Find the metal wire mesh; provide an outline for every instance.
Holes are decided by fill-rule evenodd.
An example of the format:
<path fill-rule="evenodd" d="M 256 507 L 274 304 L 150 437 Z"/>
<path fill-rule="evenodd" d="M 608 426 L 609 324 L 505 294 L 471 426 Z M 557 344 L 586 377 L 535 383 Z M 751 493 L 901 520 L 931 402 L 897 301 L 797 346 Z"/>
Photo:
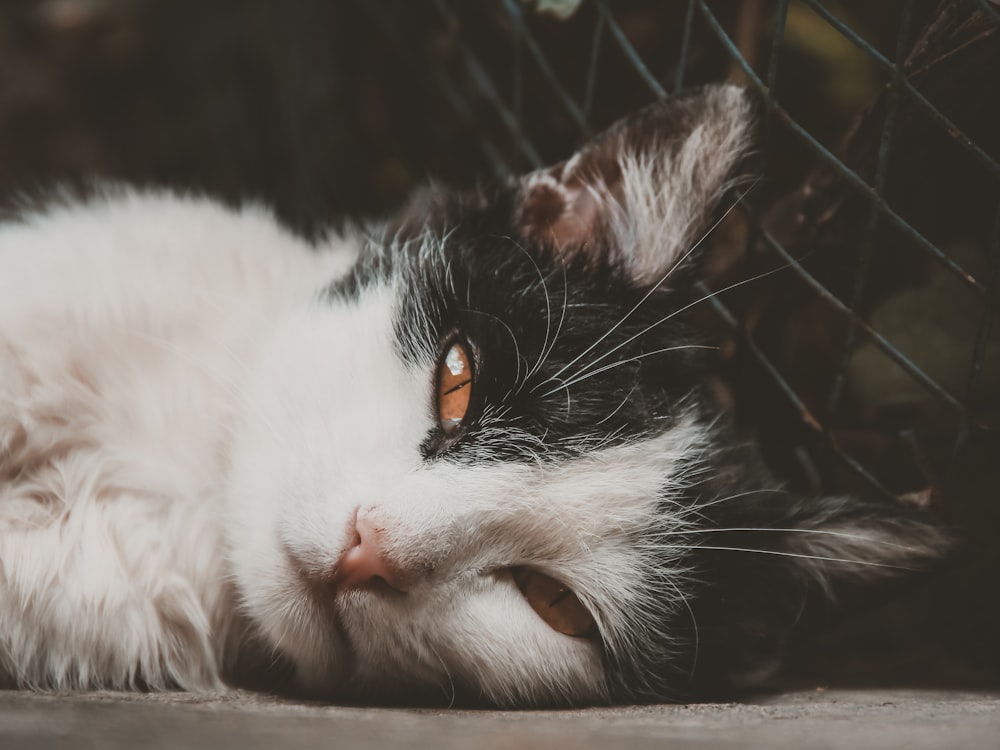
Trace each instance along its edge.
<path fill-rule="evenodd" d="M 740 260 L 700 288 L 734 343 L 734 378 L 778 395 L 785 405 L 742 408 L 751 427 L 776 441 L 776 461 L 815 490 L 848 489 L 897 497 L 907 493 L 938 504 L 966 479 L 964 456 L 973 444 L 988 451 L 997 448 L 997 383 L 993 382 L 1000 254 L 1000 166 L 996 138 L 984 137 L 996 112 L 988 78 L 999 71 L 1000 11 L 986 0 L 931 3 L 914 0 L 877 4 L 883 20 L 882 50 L 853 25 L 851 3 L 792 0 L 715 3 L 704 0 L 662 4 L 650 31 L 635 3 L 584 0 L 567 32 L 517 0 L 495 0 L 487 12 L 453 0 L 433 0 L 432 7 L 451 46 L 432 73 L 444 99 L 475 136 L 484 161 L 500 178 L 566 156 L 564 144 L 581 141 L 628 107 L 667 96 L 689 84 L 726 77 L 743 82 L 761 97 L 760 149 L 748 172 L 760 185 L 751 197 L 739 199 Z M 802 77 L 790 57 L 804 42 L 803 25 L 828 44 L 832 34 L 859 52 L 878 81 L 866 106 L 856 105 L 854 125 L 835 134 L 800 114 L 795 90 L 782 86 L 784 77 Z M 946 285 L 951 295 L 916 297 L 916 308 L 959 307 L 973 311 L 954 322 L 972 343 L 966 360 L 900 343 L 900 325 L 885 322 L 905 291 L 929 286 Z M 877 352 L 878 368 L 895 371 L 923 391 L 902 411 L 870 388 L 858 395 L 858 351 L 869 361 Z M 964 226 L 939 229 L 942 222 L 909 196 L 921 180 L 957 194 L 974 194 Z M 796 316 L 803 310 L 827 323 L 804 338 L 827 337 L 822 374 L 794 364 L 812 349 L 788 344 L 788 319 L 768 327 L 752 319 Z M 758 293 L 712 294 L 730 282 L 780 268 Z M 640 100 L 618 97 L 605 77 L 627 75 L 641 83 Z M 950 100 L 930 78 L 961 74 Z M 964 55 L 978 61 L 983 80 L 971 75 L 956 60 Z M 928 138 L 942 154 L 919 166 Z M 796 304 L 769 306 L 760 299 L 793 296 Z M 955 253 L 956 238 L 969 241 L 974 251 Z M 961 168 L 936 169 L 936 163 L 961 164 Z M 943 369 L 934 356 L 950 360 Z"/>

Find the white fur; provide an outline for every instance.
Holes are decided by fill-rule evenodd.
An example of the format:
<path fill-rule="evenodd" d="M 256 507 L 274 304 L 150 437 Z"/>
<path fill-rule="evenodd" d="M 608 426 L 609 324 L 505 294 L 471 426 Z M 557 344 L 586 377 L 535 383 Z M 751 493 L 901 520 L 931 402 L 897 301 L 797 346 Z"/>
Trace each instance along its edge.
<path fill-rule="evenodd" d="M 65 207 L 0 229 L 0 650 L 0 669 L 17 683 L 58 687 L 137 684 L 217 687 L 225 645 L 235 625 L 236 607 L 226 568 L 219 496 L 234 405 L 233 384 L 242 374 L 242 359 L 274 316 L 305 299 L 322 282 L 347 266 L 352 258 L 345 248 L 314 254 L 258 209 L 233 213 L 206 202 L 163 195 L 126 194 L 82 207 Z"/>
<path fill-rule="evenodd" d="M 367 689 L 403 682 L 470 685 L 500 703 L 530 700 L 598 700 L 608 697 L 597 648 L 594 643 L 557 634 L 532 611 L 503 569 L 529 564 L 571 584 L 605 630 L 625 626 L 616 619 L 634 597 L 635 551 L 623 542 L 649 526 L 658 486 L 701 448 L 701 431 L 681 425 L 658 439 L 603 450 L 561 465 L 462 465 L 421 460 L 420 443 L 434 422 L 434 361 L 404 367 L 392 344 L 396 290 L 389 284 L 364 290 L 356 302 L 319 302 L 315 292 L 351 265 L 351 243 L 334 239 L 315 251 L 283 231 L 261 210 L 229 211 L 205 201 L 125 192 L 83 207 L 68 206 L 0 230 L 0 671 L 16 684 L 59 687 L 129 686 L 217 688 L 226 680 L 252 632 L 292 662 L 304 689 Z M 407 580 L 407 594 L 391 597 L 368 591 L 341 592 L 328 599 L 309 591 L 302 574 L 329 570 L 349 542 L 349 522 L 356 512 L 379 527 L 386 553 Z"/>

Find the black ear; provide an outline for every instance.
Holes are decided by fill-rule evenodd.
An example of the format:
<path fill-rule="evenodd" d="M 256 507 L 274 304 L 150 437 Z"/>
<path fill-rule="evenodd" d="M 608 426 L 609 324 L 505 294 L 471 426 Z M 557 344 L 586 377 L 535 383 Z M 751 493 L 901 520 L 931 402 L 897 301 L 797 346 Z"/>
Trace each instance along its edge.
<path fill-rule="evenodd" d="M 836 607 L 839 611 L 875 598 L 916 572 L 930 571 L 955 544 L 955 538 L 923 511 L 906 506 L 841 497 L 802 499 L 776 491 L 755 496 L 746 494 L 713 507 L 710 530 L 699 535 L 697 565 L 705 585 L 692 607 L 702 645 L 695 680 L 700 687 L 751 683 L 775 667 L 791 636 L 827 624 Z"/>
<path fill-rule="evenodd" d="M 788 554 L 799 577 L 831 600 L 843 596 L 844 589 L 858 584 L 875 583 L 927 568 L 928 564 L 940 557 L 952 544 L 952 537 L 925 512 L 900 504 L 866 501 L 845 497 L 828 497 L 805 500 L 799 499 L 789 502 L 777 522 L 789 532 L 770 532 L 778 538 L 771 542 L 777 550 Z"/>
<path fill-rule="evenodd" d="M 470 209 L 482 210 L 488 202 L 488 198 L 478 190 L 457 191 L 432 182 L 413 192 L 406 202 L 391 218 L 383 228 L 383 236 L 386 241 L 406 242 L 427 233 L 439 233 L 455 226 Z"/>
<path fill-rule="evenodd" d="M 749 100 L 743 90 L 730 84 L 708 87 L 657 103 L 612 126 L 567 161 L 523 177 L 515 204 L 514 222 L 520 233 L 571 259 L 581 254 L 603 253 L 611 262 L 622 264 L 637 284 L 654 284 L 688 251 L 705 224 L 749 142 L 752 123 Z"/>

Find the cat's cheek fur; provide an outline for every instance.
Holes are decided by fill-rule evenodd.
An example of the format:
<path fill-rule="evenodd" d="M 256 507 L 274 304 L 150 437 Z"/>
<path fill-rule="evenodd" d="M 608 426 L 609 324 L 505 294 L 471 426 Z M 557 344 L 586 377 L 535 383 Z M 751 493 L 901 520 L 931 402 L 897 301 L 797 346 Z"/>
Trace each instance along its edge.
<path fill-rule="evenodd" d="M 603 450 L 564 463 L 467 466 L 443 461 L 401 480 L 400 492 L 385 502 L 358 510 L 383 531 L 383 550 L 402 571 L 411 571 L 406 597 L 380 597 L 362 593 L 345 602 L 340 615 L 344 630 L 364 658 L 359 658 L 358 685 L 384 692 L 387 680 L 421 680 L 501 705 L 593 703 L 609 700 L 609 683 L 602 650 L 620 648 L 644 609 L 649 595 L 643 575 L 643 547 L 664 527 L 678 534 L 688 526 L 687 509 L 671 501 L 671 487 L 683 487 L 704 448 L 705 432 L 692 419 L 655 438 Z M 601 632 L 600 641 L 568 637 L 552 631 L 529 607 L 506 571 L 512 565 L 533 567 L 567 584 L 589 605 Z M 673 570 L 660 569 L 660 574 L 684 574 L 680 552 Z M 676 600 L 661 605 L 656 615 L 684 605 Z"/>
<path fill-rule="evenodd" d="M 417 601 L 374 596 L 362 591 L 345 603 L 343 620 L 359 655 L 355 686 L 360 694 L 384 695 L 391 694 L 426 695 L 427 686 L 437 686 L 442 700 L 449 701 L 459 696 L 500 706 L 597 703 L 606 702 L 609 697 L 599 647 L 593 641 L 554 633 L 529 607 L 508 575 L 467 576 L 417 593 Z"/>

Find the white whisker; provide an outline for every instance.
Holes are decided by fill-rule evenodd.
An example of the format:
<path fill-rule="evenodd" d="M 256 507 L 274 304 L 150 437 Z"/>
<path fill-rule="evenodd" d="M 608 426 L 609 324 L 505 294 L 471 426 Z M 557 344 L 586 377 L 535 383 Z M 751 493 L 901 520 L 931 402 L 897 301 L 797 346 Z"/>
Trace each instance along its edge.
<path fill-rule="evenodd" d="M 528 374 L 526 380 L 533 376 L 540 369 L 556 346 L 559 337 L 562 331 L 568 306 L 568 285 L 567 274 L 565 265 L 562 265 L 563 286 L 564 294 L 563 304 L 559 322 L 552 340 L 547 349 L 544 348 L 536 364 Z"/>
<path fill-rule="evenodd" d="M 551 330 L 551 303 L 548 289 L 544 275 L 537 263 L 527 250 L 511 236 L 506 235 L 502 237 L 511 242 L 526 256 L 533 266 L 541 282 L 546 304 L 546 328 L 545 335 L 538 359 L 533 367 L 526 373 L 526 378 L 532 375 L 540 367 L 549 343 L 549 338 Z"/>
<path fill-rule="evenodd" d="M 640 548 L 651 549 L 690 550 L 700 550 L 721 551 L 742 552 L 771 555 L 826 562 L 831 562 L 910 571 L 915 570 L 908 567 L 856 559 L 811 555 L 799 553 L 752 548 L 720 546 L 698 545 L 690 545 L 639 545 Z"/>
<path fill-rule="evenodd" d="M 517 368 L 515 379 L 520 381 L 521 365 L 523 360 L 526 365 L 526 360 L 522 357 L 521 352 L 516 336 L 510 326 L 497 316 L 491 313 L 470 308 L 461 308 L 460 312 L 480 315 L 491 318 L 504 327 L 510 336 L 515 349 L 515 357 Z"/>
<path fill-rule="evenodd" d="M 689 677 L 693 677 L 696 670 L 700 649 L 700 636 L 698 624 L 693 609 L 690 604 L 689 599 L 672 580 L 667 579 L 667 583 L 674 591 L 678 599 L 685 607 L 690 617 L 693 627 L 694 637 L 692 663 L 689 672 Z"/>
<path fill-rule="evenodd" d="M 639 385 L 635 384 L 626 396 L 615 409 L 601 420 L 597 422 L 598 425 L 603 424 L 612 418 L 622 409 L 629 400 Z"/>
<path fill-rule="evenodd" d="M 598 346 L 623 324 L 655 293 L 698 248 L 730 214 L 735 208 L 756 186 L 761 178 L 757 178 L 742 194 L 738 196 L 726 210 L 686 252 L 675 261 L 660 280 L 654 284 L 640 300 L 617 322 L 599 338 L 572 360 L 551 376 L 548 382 L 556 379 L 564 372 Z M 581 369 L 585 370 L 596 362 L 592 362 L 591 364 Z"/>
<path fill-rule="evenodd" d="M 674 351 L 686 349 L 708 349 L 717 350 L 719 347 L 702 345 L 682 345 L 680 346 L 668 347 L 645 353 L 628 359 L 617 361 L 596 370 L 584 373 L 573 380 L 571 380 L 541 395 L 540 398 L 544 398 L 563 389 L 579 383 L 591 377 L 595 376 L 613 368 L 637 361 L 647 357 Z"/>
<path fill-rule="evenodd" d="M 757 494 L 770 493 L 783 494 L 788 495 L 788 491 L 781 488 L 764 488 L 760 489 L 750 490 L 718 498 L 708 502 L 695 506 L 691 510 L 700 516 L 700 511 L 705 508 L 711 507 L 729 501 Z"/>
<path fill-rule="evenodd" d="M 450 698 L 447 708 L 452 708 L 455 704 L 457 693 L 454 681 L 448 668 L 447 665 L 434 647 L 429 644 L 426 644 L 428 649 L 435 657 L 438 661 L 448 681 L 450 692 Z"/>
<path fill-rule="evenodd" d="M 765 532 L 822 535 L 841 538 L 895 548 L 916 553 L 921 553 L 916 548 L 872 537 L 856 534 L 819 529 L 797 528 L 751 527 L 728 527 L 722 528 L 661 532 L 656 537 L 683 536 L 688 537 L 711 533 Z"/>
<path fill-rule="evenodd" d="M 729 285 L 702 297 L 674 311 L 643 329 L 595 359 L 579 372 L 577 374 L 585 373 L 588 368 L 593 366 L 605 359 L 655 328 L 660 326 L 693 307 L 706 301 L 719 294 L 729 291 L 745 284 L 759 280 L 780 271 L 788 269 L 788 265 L 784 265 Z"/>

